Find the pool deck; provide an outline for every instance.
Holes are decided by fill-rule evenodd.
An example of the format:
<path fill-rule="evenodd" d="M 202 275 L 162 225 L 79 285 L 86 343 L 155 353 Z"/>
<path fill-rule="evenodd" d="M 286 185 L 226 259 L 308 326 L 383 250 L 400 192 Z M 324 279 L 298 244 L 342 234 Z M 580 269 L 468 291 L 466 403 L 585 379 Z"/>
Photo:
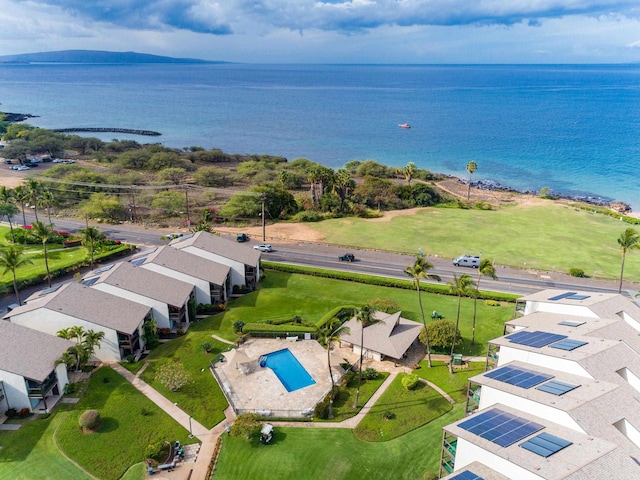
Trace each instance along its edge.
<path fill-rule="evenodd" d="M 247 341 L 233 354 L 229 352 L 225 353 L 226 361 L 217 363 L 215 369 L 223 384 L 222 388 L 231 400 L 237 413 L 254 412 L 267 416 L 290 417 L 301 417 L 313 411 L 314 406 L 331 389 L 331 383 L 327 368 L 327 351 L 314 340 L 303 340 L 292 342 L 282 339 L 264 339 L 254 338 Z M 314 384 L 289 393 L 271 369 L 259 366 L 259 359 L 263 355 L 286 348 L 290 350 L 315 381 Z M 332 354 L 332 364 L 336 380 L 342 371 L 338 364 L 343 360 L 339 357 Z"/>

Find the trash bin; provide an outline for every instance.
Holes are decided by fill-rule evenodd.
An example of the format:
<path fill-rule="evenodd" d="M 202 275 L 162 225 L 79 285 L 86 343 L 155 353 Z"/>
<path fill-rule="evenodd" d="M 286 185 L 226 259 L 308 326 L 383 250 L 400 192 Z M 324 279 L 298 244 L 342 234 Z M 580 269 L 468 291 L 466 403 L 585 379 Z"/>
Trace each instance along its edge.
<path fill-rule="evenodd" d="M 457 366 L 462 365 L 462 354 L 453 354 L 452 357 L 452 364 Z"/>

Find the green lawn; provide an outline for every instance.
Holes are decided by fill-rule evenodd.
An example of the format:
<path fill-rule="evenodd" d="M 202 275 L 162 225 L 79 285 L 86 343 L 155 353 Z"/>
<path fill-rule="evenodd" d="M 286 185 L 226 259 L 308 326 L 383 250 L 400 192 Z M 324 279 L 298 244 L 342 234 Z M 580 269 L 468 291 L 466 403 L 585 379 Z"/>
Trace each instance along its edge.
<path fill-rule="evenodd" d="M 195 324 L 191 325 L 186 334 L 170 342 L 160 345 L 145 359 L 150 363 L 140 377 L 182 409 L 207 428 L 212 428 L 224 419 L 224 409 L 229 405 L 209 369 L 210 360 L 219 358 L 220 352 L 229 350 L 230 346 L 212 338 L 210 332 L 210 325 L 215 322 L 214 316 Z M 176 392 L 171 392 L 159 382 L 155 380 L 155 369 L 157 362 L 165 359 L 178 360 L 190 374 L 192 381 L 187 385 L 181 388 Z M 201 346 L 206 341 L 212 345 L 211 353 L 206 353 Z"/>
<path fill-rule="evenodd" d="M 188 439 L 188 432 L 109 367 L 104 367 L 93 374 L 86 396 L 65 417 L 56 434 L 56 439 L 60 447 L 67 455 L 92 474 L 104 480 L 116 480 L 123 476 L 129 467 L 145 460 L 145 449 L 150 443 L 179 440 L 184 444 L 194 443 L 193 439 Z M 101 413 L 102 425 L 99 431 L 91 435 L 83 434 L 78 425 L 78 418 L 86 409 L 96 409 Z M 68 478 L 63 476 L 51 478 Z"/>
<path fill-rule="evenodd" d="M 21 421 L 22 427 L 16 431 L 0 431 L 0 480 L 30 480 L 36 478 L 44 478 L 74 480 L 87 480 L 91 478 L 60 453 L 53 439 L 55 431 L 68 414 L 64 405 L 57 408 L 56 413 L 45 420 L 38 416 L 33 416 Z"/>
<path fill-rule="evenodd" d="M 452 375 L 449 371 L 448 367 L 444 362 L 438 361 L 432 361 L 432 366 L 430 369 L 426 360 L 420 361 L 420 368 L 413 371 L 417 375 L 422 378 L 430 381 L 444 390 L 455 402 L 460 403 L 466 402 L 467 392 L 467 380 L 471 377 L 485 372 L 485 362 L 471 362 L 468 369 L 456 370 Z"/>
<path fill-rule="evenodd" d="M 354 431 L 355 436 L 362 440 L 372 442 L 385 442 L 398 437 L 426 424 L 450 411 L 453 407 L 442 395 L 432 388 L 421 382 L 412 390 L 406 390 L 401 383 L 406 374 L 400 373 L 388 387 L 376 403 L 365 416 Z M 385 418 L 385 414 L 392 413 L 392 418 Z"/>
<path fill-rule="evenodd" d="M 601 214 L 594 214 L 550 201 L 542 206 L 506 206 L 493 211 L 434 208 L 425 208 L 412 215 L 400 215 L 382 224 L 378 221 L 356 218 L 333 219 L 305 225 L 324 234 L 328 243 L 411 253 L 416 253 L 419 247 L 426 254 L 452 258 L 464 253 L 479 254 L 494 259 L 497 264 L 567 273 L 570 267 L 582 268 L 590 276 L 619 278 L 621 253 L 617 240 L 623 231 L 632 226 Z M 640 279 L 640 254 L 630 253 L 625 266 L 625 279 Z"/>
<path fill-rule="evenodd" d="M 351 378 L 346 387 L 342 387 L 334 400 L 333 407 L 334 418 L 331 420 L 314 419 L 314 421 L 321 422 L 340 422 L 356 415 L 373 395 L 386 379 L 390 375 L 386 372 L 379 372 L 378 378 L 371 380 L 362 379 L 357 407 L 353 408 L 357 387 L 358 377 L 357 372 Z"/>
<path fill-rule="evenodd" d="M 251 442 L 235 437 L 224 437 L 222 448 L 213 478 L 219 480 L 249 479 L 254 480 L 300 480 L 325 480 L 329 478 L 335 480 L 422 480 L 426 471 L 437 473 L 442 439 L 442 427 L 461 418 L 464 411 L 464 405 L 458 404 L 448 413 L 437 418 L 428 424 L 387 442 L 364 442 L 356 438 L 350 429 L 301 428 L 276 428 L 273 443 L 262 446 L 256 438 Z"/>

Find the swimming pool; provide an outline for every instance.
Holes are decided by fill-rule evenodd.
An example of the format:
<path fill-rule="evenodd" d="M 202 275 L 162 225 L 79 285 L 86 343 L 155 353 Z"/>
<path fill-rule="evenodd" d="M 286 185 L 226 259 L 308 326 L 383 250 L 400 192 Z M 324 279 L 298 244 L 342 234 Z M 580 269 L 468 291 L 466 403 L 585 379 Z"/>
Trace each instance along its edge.
<path fill-rule="evenodd" d="M 285 348 L 265 355 L 266 359 L 265 366 L 271 369 L 281 382 L 288 392 L 292 392 L 299 389 L 315 384 L 315 381 L 289 349 Z"/>

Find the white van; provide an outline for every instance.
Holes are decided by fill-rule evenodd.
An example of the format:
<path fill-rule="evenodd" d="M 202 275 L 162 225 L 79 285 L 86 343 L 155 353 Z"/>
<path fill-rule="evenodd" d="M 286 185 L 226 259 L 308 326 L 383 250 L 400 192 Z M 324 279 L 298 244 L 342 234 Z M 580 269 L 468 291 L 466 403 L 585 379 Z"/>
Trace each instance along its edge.
<path fill-rule="evenodd" d="M 453 265 L 457 267 L 462 266 L 474 268 L 478 268 L 480 263 L 480 256 L 462 255 L 453 260 Z"/>

